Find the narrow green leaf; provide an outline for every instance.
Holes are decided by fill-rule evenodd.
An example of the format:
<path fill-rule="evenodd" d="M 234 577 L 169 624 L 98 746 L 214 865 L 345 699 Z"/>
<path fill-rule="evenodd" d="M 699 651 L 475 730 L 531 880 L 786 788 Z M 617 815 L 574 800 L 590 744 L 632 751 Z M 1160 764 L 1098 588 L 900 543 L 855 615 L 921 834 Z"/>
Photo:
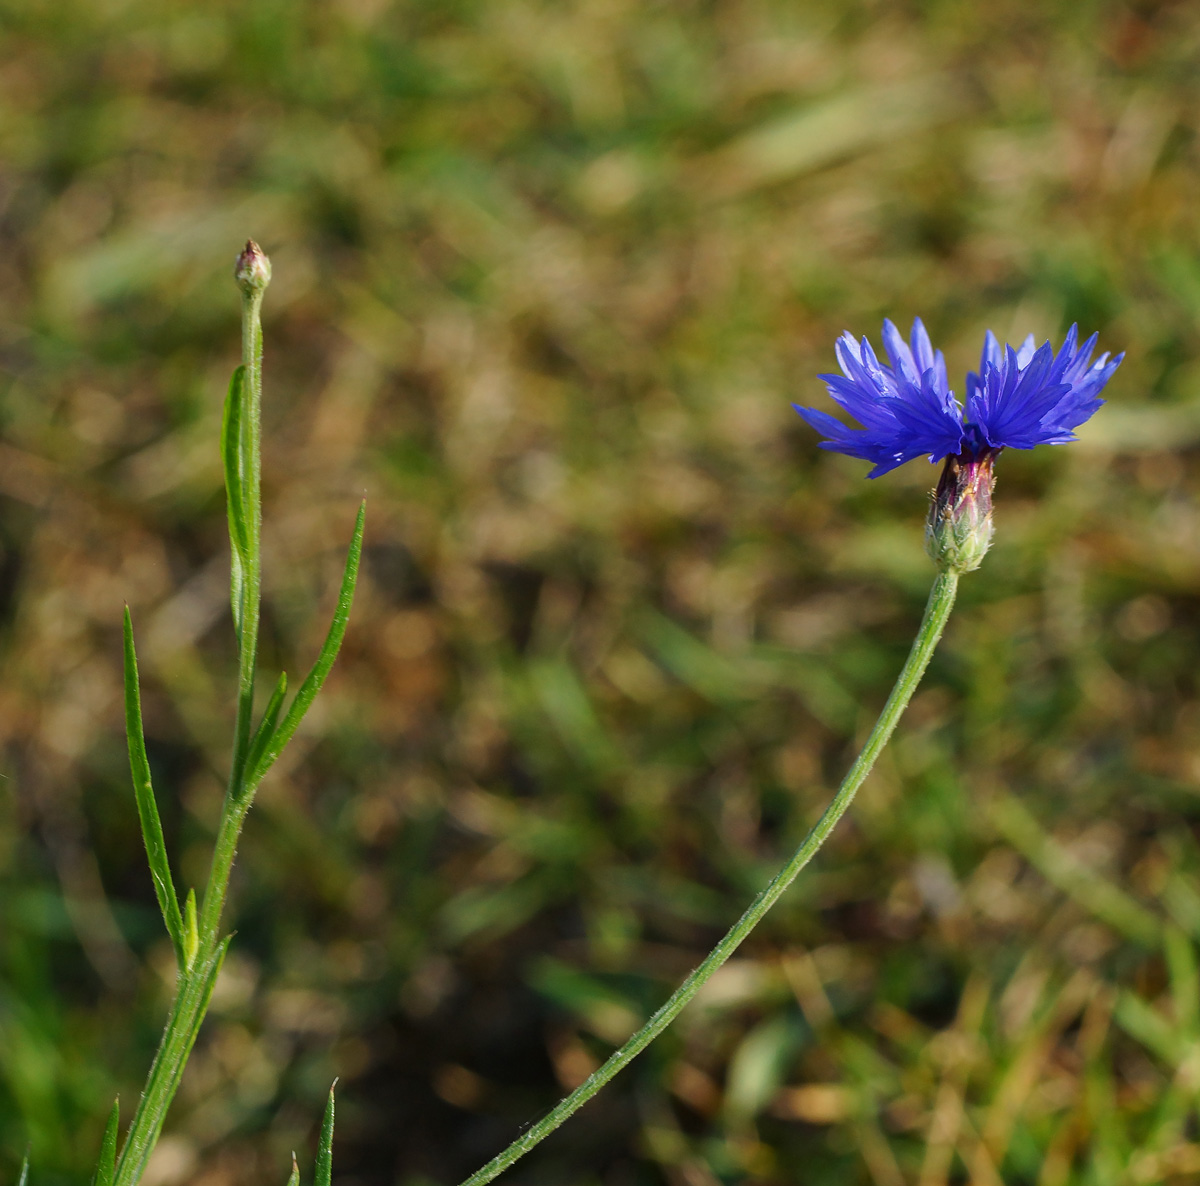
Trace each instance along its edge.
<path fill-rule="evenodd" d="M 21 1169 L 18 1180 L 17 1186 L 28 1186 L 29 1168 L 29 1153 L 27 1151 L 23 1160 Z"/>
<path fill-rule="evenodd" d="M 181 968 L 185 966 L 184 927 L 171 875 L 145 747 L 140 700 L 140 688 L 130 612 L 127 606 L 124 615 L 124 679 L 127 744 L 139 818 L 154 887 L 167 930 L 175 948 L 177 960 Z"/>
<path fill-rule="evenodd" d="M 265 747 L 256 765 L 249 768 L 250 772 L 247 782 L 250 787 L 255 786 L 277 758 L 293 735 L 323 684 L 336 658 L 346 631 L 361 557 L 365 516 L 365 501 L 360 505 L 352 540 L 349 548 L 340 591 L 330 628 L 317 660 L 302 684 L 282 721 Z"/>
<path fill-rule="evenodd" d="M 292 1168 L 288 1179 L 287 1186 L 299 1186 L 300 1181 L 300 1177 L 298 1165 L 295 1153 L 293 1150 L 292 1157 Z"/>
<path fill-rule="evenodd" d="M 243 611 L 245 583 L 244 566 L 236 548 L 231 546 L 231 582 L 230 601 L 236 637 L 240 641 L 242 637 L 244 615 Z"/>
<path fill-rule="evenodd" d="M 119 1101 L 115 1101 L 104 1131 L 99 1157 L 92 1181 L 93 1186 L 112 1186 L 115 1171 L 116 1151 L 119 1121 Z"/>
<path fill-rule="evenodd" d="M 224 408 L 221 433 L 221 444 L 227 500 L 227 511 L 231 550 L 231 603 L 237 635 L 241 638 L 246 557 L 249 546 L 249 533 L 245 513 L 244 472 L 242 440 L 243 432 L 242 420 L 245 396 L 245 366 L 238 366 L 233 373 Z"/>
<path fill-rule="evenodd" d="M 195 890 L 191 887 L 186 900 L 184 914 L 185 929 L 184 936 L 184 944 L 187 969 L 191 967 L 199 947 L 199 939 Z"/>
<path fill-rule="evenodd" d="M 315 1166 L 314 1186 L 330 1186 L 332 1170 L 332 1143 L 334 1131 L 334 1114 L 335 1110 L 334 1097 L 335 1080 L 330 1089 L 321 1130 Z"/>
<path fill-rule="evenodd" d="M 287 679 L 286 672 L 281 672 L 275 688 L 272 693 L 262 719 L 251 741 L 246 766 L 247 770 L 253 771 L 274 734 L 287 687 Z"/>
<path fill-rule="evenodd" d="M 243 406 L 245 395 L 245 366 L 238 366 L 232 375 L 224 408 L 221 433 L 221 444 L 227 496 L 230 536 L 238 551 L 244 554 L 248 543 L 248 535 L 244 513 L 244 469 L 241 447 Z"/>

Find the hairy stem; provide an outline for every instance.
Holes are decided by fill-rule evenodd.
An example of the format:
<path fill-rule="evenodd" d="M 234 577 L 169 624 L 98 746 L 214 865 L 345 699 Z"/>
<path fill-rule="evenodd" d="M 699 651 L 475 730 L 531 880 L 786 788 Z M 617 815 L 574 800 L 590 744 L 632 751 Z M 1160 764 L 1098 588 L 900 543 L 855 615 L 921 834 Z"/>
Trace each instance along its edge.
<path fill-rule="evenodd" d="M 249 805 L 247 758 L 251 733 L 261 589 L 261 499 L 260 495 L 261 375 L 262 341 L 260 314 L 264 287 L 243 294 L 242 335 L 245 398 L 240 418 L 241 479 L 238 492 L 245 524 L 245 544 L 235 616 L 238 624 L 239 672 L 233 758 L 207 885 L 203 897 L 195 953 L 180 971 L 168 1021 L 117 1163 L 113 1186 L 136 1186 L 156 1143 L 208 1005 L 227 944 L 220 937 L 220 923 L 239 836 Z"/>
<path fill-rule="evenodd" d="M 821 847 L 851 803 L 894 730 L 926 670 L 954 603 L 959 576 L 954 572 L 940 572 L 935 580 L 917 636 L 889 697 L 864 746 L 825 812 L 787 863 L 704 960 L 645 1025 L 583 1083 L 500 1154 L 463 1182 L 462 1186 L 478 1186 L 491 1181 L 551 1133 L 604 1086 L 666 1028 L 744 940 Z"/>

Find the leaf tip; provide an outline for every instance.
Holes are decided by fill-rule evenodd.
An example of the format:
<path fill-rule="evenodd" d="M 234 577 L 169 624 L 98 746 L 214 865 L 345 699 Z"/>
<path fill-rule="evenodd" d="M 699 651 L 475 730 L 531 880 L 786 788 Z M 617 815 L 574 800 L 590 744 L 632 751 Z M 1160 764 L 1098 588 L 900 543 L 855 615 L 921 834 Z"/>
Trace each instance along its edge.
<path fill-rule="evenodd" d="M 194 888 L 190 888 L 185 903 L 183 941 L 184 966 L 185 970 L 191 967 L 194 962 L 199 946 L 196 898 Z"/>

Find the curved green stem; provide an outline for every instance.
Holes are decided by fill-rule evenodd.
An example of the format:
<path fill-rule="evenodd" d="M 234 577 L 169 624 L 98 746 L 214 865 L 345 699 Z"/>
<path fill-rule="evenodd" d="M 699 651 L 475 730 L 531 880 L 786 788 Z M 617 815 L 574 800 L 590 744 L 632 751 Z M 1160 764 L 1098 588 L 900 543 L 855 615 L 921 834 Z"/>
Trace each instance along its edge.
<path fill-rule="evenodd" d="M 463 1182 L 461 1186 L 478 1186 L 491 1181 L 551 1133 L 604 1086 L 669 1025 L 705 983 L 732 954 L 812 858 L 844 814 L 889 739 L 924 674 L 954 604 L 959 574 L 941 571 L 934 582 L 919 631 L 893 689 L 867 741 L 828 807 L 790 860 L 760 894 L 702 963 L 693 971 L 651 1019 L 582 1084 L 499 1155 Z"/>

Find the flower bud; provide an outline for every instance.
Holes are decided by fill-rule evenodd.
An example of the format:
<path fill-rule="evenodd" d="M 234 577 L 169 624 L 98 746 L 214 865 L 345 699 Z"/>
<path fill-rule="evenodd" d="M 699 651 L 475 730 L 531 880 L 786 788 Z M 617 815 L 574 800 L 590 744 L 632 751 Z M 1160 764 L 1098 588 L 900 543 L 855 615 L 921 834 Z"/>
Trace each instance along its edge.
<path fill-rule="evenodd" d="M 264 291 L 271 279 L 271 267 L 269 259 L 258 245 L 252 240 L 248 240 L 245 247 L 237 258 L 235 265 L 235 279 L 242 292 L 248 296 Z"/>
<path fill-rule="evenodd" d="M 986 449 L 979 454 L 969 451 L 947 457 L 937 488 L 933 493 L 926 528 L 926 549 L 940 570 L 963 573 L 977 569 L 991 544 L 994 528 L 992 517 L 993 464 L 998 450 Z"/>

